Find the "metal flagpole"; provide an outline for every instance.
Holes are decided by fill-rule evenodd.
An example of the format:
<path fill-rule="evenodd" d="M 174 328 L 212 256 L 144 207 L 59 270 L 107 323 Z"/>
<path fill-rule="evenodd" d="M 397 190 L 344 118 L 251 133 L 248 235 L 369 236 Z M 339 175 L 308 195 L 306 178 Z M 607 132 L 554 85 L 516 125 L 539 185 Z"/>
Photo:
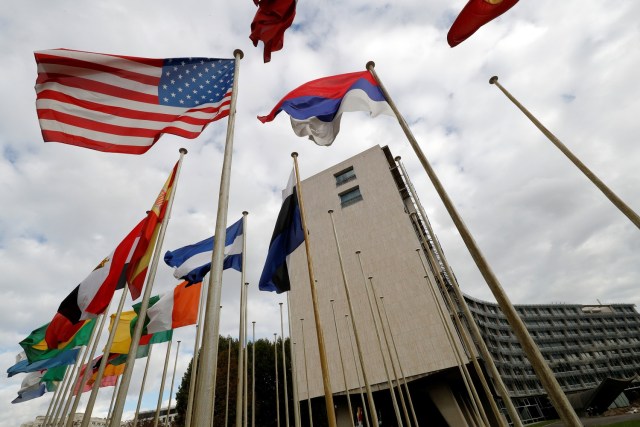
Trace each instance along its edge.
<path fill-rule="evenodd" d="M 183 148 L 179 148 L 180 155 L 174 178 L 173 188 L 170 193 L 166 208 L 165 215 L 162 221 L 156 242 L 151 263 L 148 270 L 148 274 L 142 298 L 137 322 L 132 336 L 132 340 L 130 350 L 126 360 L 125 370 L 122 376 L 121 385 L 118 391 L 112 419 L 110 420 L 109 427 L 120 427 L 128 391 L 135 363 L 137 350 L 144 325 L 150 297 L 155 279 L 158 263 L 161 255 L 162 245 L 171 213 L 174 198 L 177 191 L 178 181 L 184 156 L 188 151 Z"/>
<path fill-rule="evenodd" d="M 90 352 L 91 352 L 91 348 L 94 348 L 92 344 L 98 340 L 100 335 L 98 331 L 103 326 L 105 315 L 101 313 L 96 320 L 89 341 L 88 341 L 80 363 L 77 367 L 73 377 L 71 377 L 71 388 L 69 395 L 62 412 L 63 416 L 60 421 L 64 425 L 65 423 L 64 418 L 64 414 L 69 413 L 69 409 L 74 398 L 74 392 L 80 380 L 80 375 L 82 367 L 85 363 Z M 73 418 L 75 411 L 72 410 L 69 415 Z M 108 313 L 108 306 L 104 313 Z M 81 394 L 80 389 L 77 394 Z"/>
<path fill-rule="evenodd" d="M 394 337 L 386 310 L 384 304 L 383 296 L 379 297 L 381 303 L 382 311 L 385 317 L 386 321 L 386 325 L 389 331 L 389 336 L 391 337 L 391 341 L 399 368 L 403 382 L 403 383 L 412 415 L 413 421 L 416 427 L 419 425 L 413 404 L 410 392 L 406 378 L 403 370 L 402 365 L 397 348 Z M 384 323 L 383 326 L 384 329 Z"/>
<path fill-rule="evenodd" d="M 329 427 L 337 427 L 333 400 L 332 389 L 330 381 L 329 371 L 324 340 L 318 306 L 317 291 L 315 285 L 315 276 L 312 259 L 310 251 L 310 245 L 308 237 L 308 229 L 306 223 L 306 216 L 304 206 L 303 193 L 300 182 L 300 178 L 297 158 L 299 153 L 293 152 L 291 155 L 294 161 L 294 166 L 296 178 L 296 185 L 299 205 L 306 252 L 310 287 L 316 332 L 322 376 L 328 423 Z"/>
<path fill-rule="evenodd" d="M 150 360 L 152 351 L 155 345 L 149 344 L 149 349 L 147 355 L 147 360 L 145 364 L 145 368 L 142 381 L 138 400 L 136 409 L 133 420 L 132 427 L 136 427 L 140 410 L 142 399 L 144 392 L 148 370 L 150 364 Z"/>
<path fill-rule="evenodd" d="M 292 326 L 290 306 L 290 297 L 287 291 L 287 309 L 288 321 L 289 335 L 290 339 L 289 344 L 291 359 L 292 382 L 294 410 L 294 427 L 300 427 L 300 416 L 298 395 L 297 372 L 296 356 L 293 349 L 292 332 Z"/>
<path fill-rule="evenodd" d="M 432 241 L 440 256 L 446 272 L 449 283 L 467 320 L 466 325 L 471 332 L 476 344 L 479 349 L 495 385 L 498 391 L 501 396 L 514 427 L 523 427 L 520 416 L 513 403 L 506 387 L 476 323 L 467 304 L 440 244 L 432 228 L 423 206 L 420 202 L 414 187 L 401 160 L 400 155 L 394 159 L 400 168 L 408 188 L 415 201 L 428 233 L 432 237 Z M 420 237 L 426 240 L 422 242 L 427 249 L 430 247 L 429 242 L 424 235 L 420 232 Z M 414 217 L 417 218 L 417 214 L 413 213 Z"/>
<path fill-rule="evenodd" d="M 543 125 L 498 82 L 498 77 L 494 76 L 490 78 L 489 83 L 498 87 L 508 99 L 512 101 L 549 140 L 601 191 L 636 227 L 640 228 L 640 216 L 634 211 L 621 199 L 605 184 L 579 159 L 552 133 Z"/>
<path fill-rule="evenodd" d="M 385 98 L 394 112 L 403 131 L 440 197 L 469 251 L 512 329 L 519 341 L 524 352 L 545 389 L 553 405 L 557 411 L 562 421 L 568 426 L 580 426 L 581 422 L 573 409 L 555 377 L 513 306 L 495 275 L 463 221 L 414 137 L 405 120 L 393 102 L 374 69 L 375 65 L 371 60 L 366 66 L 380 86 Z"/>
<path fill-rule="evenodd" d="M 199 351 L 202 333 L 202 323 L 204 319 L 204 313 L 203 309 L 206 298 L 207 288 L 203 281 L 201 284 L 201 292 L 199 302 L 198 318 L 196 326 L 196 332 L 193 356 L 191 367 L 190 380 L 187 407 L 185 414 L 185 427 L 190 427 L 191 423 L 193 409 L 194 395 L 197 379 L 196 373 L 198 368 L 199 355 Z M 228 427 L 226 423 L 224 427 Z"/>
<path fill-rule="evenodd" d="M 280 412 L 279 397 L 278 374 L 278 368 L 277 345 L 277 333 L 274 333 L 274 359 L 275 375 L 276 397 L 277 427 L 280 427 Z"/>
<path fill-rule="evenodd" d="M 252 341 L 252 424 L 251 422 L 252 427 L 255 427 L 255 411 L 256 407 L 255 402 L 255 349 L 256 345 L 255 336 L 255 326 L 256 322 L 252 321 L 253 336 Z M 226 427 L 226 423 L 225 426 Z"/>
<path fill-rule="evenodd" d="M 295 402 L 298 412 L 299 416 L 298 423 L 299 421 L 299 426 L 297 427 L 300 427 L 301 419 L 301 413 L 300 400 L 298 400 Z M 293 360 L 297 360 L 297 356 L 295 356 L 296 346 L 296 342 L 293 342 L 292 345 L 292 351 L 294 355 L 293 358 Z M 306 371 L 306 366 L 305 368 L 305 373 Z M 296 373 L 296 377 L 297 379 L 297 375 Z"/>
<path fill-rule="evenodd" d="M 211 271 L 208 285 L 209 289 L 205 309 L 206 314 L 203 329 L 202 354 L 202 364 L 203 372 L 215 374 L 217 369 L 219 317 L 219 308 L 221 299 L 223 266 L 229 193 L 236 105 L 238 89 L 239 63 L 243 56 L 243 52 L 238 49 L 234 51 L 235 64 L 234 77 L 227 129 L 223 163 L 221 175 L 215 231 L 216 238 L 213 249 Z M 212 375 L 203 375 L 197 382 L 195 398 L 195 409 L 192 422 L 195 427 L 210 427 L 213 422 L 213 415 L 214 403 L 210 397 L 215 393 L 215 382 Z"/>
<path fill-rule="evenodd" d="M 354 415 L 351 403 L 350 395 L 346 375 L 346 371 L 342 354 L 340 339 L 335 315 L 334 302 L 335 302 L 332 298 L 330 301 L 333 317 L 338 347 L 341 366 L 342 370 L 343 378 L 347 400 L 349 415 L 351 422 L 352 427 L 355 427 Z"/>
<path fill-rule="evenodd" d="M 244 338 L 244 312 L 243 314 L 245 299 L 245 286 L 243 285 L 244 281 L 242 281 L 240 287 L 240 307 L 239 314 L 240 312 L 239 331 L 238 350 L 237 373 L 236 407 L 236 416 L 235 427 L 242 427 L 243 423 L 243 397 L 244 377 L 243 379 L 244 371 L 244 350 L 243 346 Z M 242 274 L 244 280 L 244 271 Z"/>
<path fill-rule="evenodd" d="M 107 415 L 105 419 L 106 423 L 111 418 L 113 407 L 118 386 L 120 385 L 120 377 L 119 375 L 116 379 L 116 384 L 114 385 L 114 389 L 112 394 L 112 398 L 110 403 L 109 408 Z"/>
<path fill-rule="evenodd" d="M 248 345 L 247 347 L 248 339 L 247 335 L 248 331 L 247 319 L 248 303 L 248 290 L 249 283 L 245 283 L 245 297 L 244 320 L 244 338 L 245 336 L 244 345 L 244 387 L 244 396 L 243 400 L 244 404 L 244 427 L 248 427 Z M 243 257 L 244 259 L 244 252 Z"/>
<path fill-rule="evenodd" d="M 216 355 L 216 361 L 215 370 L 212 375 L 213 377 L 213 386 L 214 384 L 213 390 L 211 394 L 211 405 L 212 417 L 214 417 L 215 411 L 215 403 L 217 387 L 217 359 L 219 351 L 220 337 L 219 330 L 221 311 L 224 306 L 220 305 L 219 308 L 217 320 L 216 319 L 214 330 L 214 336 L 218 337 L 215 347 Z M 197 411 L 197 407 L 195 407 L 194 411 Z M 197 387 L 198 382 L 196 382 Z"/>
<path fill-rule="evenodd" d="M 400 397 L 401 402 L 404 416 L 408 426 L 411 426 L 411 421 L 409 417 L 408 411 L 402 390 L 401 384 L 399 378 L 393 359 L 391 347 L 384 325 L 378 301 L 376 298 L 375 288 L 373 284 L 373 277 L 369 276 L 368 278 L 371 289 L 372 294 L 378 316 L 377 318 L 380 322 L 380 329 L 382 330 L 385 346 L 389 355 L 389 359 L 392 370 L 395 380 L 397 390 Z"/>
<path fill-rule="evenodd" d="M 333 217 L 333 210 L 328 211 L 331 220 L 336 244 L 337 252 L 342 274 L 344 287 L 346 295 L 355 341 L 364 380 L 373 426 L 377 427 L 379 425 L 376 408 L 371 387 L 369 382 L 362 352 L 362 349 L 357 328 L 355 321 L 346 274 L 344 268 L 334 220 Z"/>
<path fill-rule="evenodd" d="M 77 357 L 75 362 L 71 369 L 67 368 L 63 377 L 62 386 L 62 392 L 59 397 L 56 403 L 56 407 L 51 420 L 52 425 L 64 422 L 64 412 L 62 412 L 62 409 L 66 400 L 70 385 L 73 381 L 73 373 L 75 368 L 78 364 L 80 357 Z"/>
<path fill-rule="evenodd" d="M 289 427 L 289 417 L 288 394 L 287 369 L 286 361 L 285 342 L 284 330 L 283 321 L 283 303 L 281 302 L 279 303 L 280 309 L 281 326 L 282 348 L 282 357 L 284 384 L 283 389 L 284 387 L 285 411 L 285 426 Z"/>
<path fill-rule="evenodd" d="M 471 398 L 471 402 L 476 412 L 476 415 L 481 417 L 481 424 L 490 425 L 487 417 L 481 402 L 462 356 L 458 343 L 455 339 L 445 315 L 444 310 L 439 301 L 435 289 L 430 285 L 436 281 L 420 256 L 420 250 L 416 249 L 426 275 L 424 283 L 435 303 L 438 313 L 457 362 L 460 371 L 466 388 Z"/>
<path fill-rule="evenodd" d="M 450 309 L 450 313 L 466 348 L 468 349 L 470 359 L 472 363 L 485 392 L 485 394 L 490 404 L 492 410 L 497 421 L 501 426 L 508 427 L 507 423 L 499 409 L 491 391 L 482 369 L 477 359 L 473 353 L 473 345 L 468 335 L 468 331 L 464 326 L 459 316 L 460 314 L 458 309 L 454 304 L 449 294 L 445 283 L 442 287 L 441 292 L 446 304 Z M 429 250 L 424 253 L 432 267 L 438 265 L 434 256 Z M 422 241 L 428 243 L 424 246 L 427 248 L 430 247 L 424 234 L 421 228 L 418 227 L 419 234 Z M 426 273 L 426 266 L 423 262 L 423 266 Z M 436 286 L 438 281 L 434 278 Z"/>
<path fill-rule="evenodd" d="M 114 341 L 118 322 L 124 306 L 128 290 L 128 285 L 125 284 L 114 318 L 113 325 L 109 333 L 107 343 L 106 343 L 97 373 L 85 411 L 81 424 L 81 427 L 88 427 L 90 422 L 93 410 L 100 388 L 100 384 L 109 358 L 110 350 Z"/>
<path fill-rule="evenodd" d="M 395 414 L 398 426 L 402 427 L 403 425 L 402 419 L 395 394 L 393 385 L 384 352 L 382 340 L 380 336 L 380 331 L 378 325 L 378 319 L 376 319 L 373 309 L 373 305 L 370 293 L 367 284 L 360 257 L 360 251 L 357 251 L 356 254 L 358 258 L 363 278 L 365 290 L 372 320 L 374 324 L 374 328 L 383 365 Z M 405 410 L 405 415 L 408 420 L 408 416 Z M 406 410 L 404 403 L 402 408 Z M 398 382 L 395 386 L 399 387 Z"/>
<path fill-rule="evenodd" d="M 48 424 L 48 420 L 53 406 L 55 406 L 53 404 L 56 399 L 58 395 L 58 391 L 59 391 L 61 387 L 60 387 L 64 381 L 64 376 L 62 381 L 57 384 L 52 396 L 49 404 L 48 409 L 43 420 L 42 426 L 46 426 Z"/>
<path fill-rule="evenodd" d="M 91 370 L 88 365 L 88 364 L 92 362 L 98 347 L 99 341 L 102 334 L 111 303 L 111 301 L 107 308 L 99 318 L 99 324 L 97 327 L 97 333 L 94 329 L 95 336 L 91 345 L 91 350 L 87 359 L 87 366 L 83 375 L 78 378 L 77 388 L 78 392 L 75 397 L 70 412 L 71 416 L 66 423 L 66 427 L 73 427 L 73 417 L 76 412 L 82 395 L 82 391 L 89 378 Z M 83 365 L 86 363 L 83 360 Z"/>
<path fill-rule="evenodd" d="M 364 414 L 367 427 L 371 426 L 368 415 L 367 407 L 363 392 L 362 385 L 360 379 L 360 375 L 354 349 L 352 336 L 351 331 L 351 324 L 349 320 L 349 315 L 345 313 L 345 318 L 348 336 L 349 336 L 351 352 L 353 359 L 354 367 L 358 384 L 362 405 L 362 410 Z"/>
<path fill-rule="evenodd" d="M 231 351 L 231 346 L 232 340 L 229 336 L 228 343 L 228 357 L 227 372 L 226 387 L 225 410 L 225 421 L 224 426 L 227 427 L 228 425 L 228 411 L 229 403 L 230 373 Z"/>
<path fill-rule="evenodd" d="M 304 363 L 305 371 L 305 378 L 307 393 L 308 413 L 309 419 L 309 423 L 310 427 L 313 427 L 313 419 L 311 401 L 309 385 L 308 376 L 308 369 L 307 364 L 306 351 L 304 331 L 304 320 L 302 317 L 301 322 L 301 329 L 303 352 Z"/>
<path fill-rule="evenodd" d="M 168 366 L 170 355 L 172 340 L 168 341 L 162 377 L 155 414 L 154 416 L 153 427 L 158 427 L 160 410 L 161 410 L 163 393 L 164 392 L 164 388 Z"/>
<path fill-rule="evenodd" d="M 171 403 L 174 384 L 175 377 L 180 346 L 181 341 L 179 339 L 177 342 L 177 346 L 173 372 L 170 390 L 169 399 L 165 421 L 165 426 L 168 427 L 169 425 L 169 419 L 171 411 Z"/>
<path fill-rule="evenodd" d="M 245 330 L 246 332 L 245 324 L 246 318 L 245 314 L 246 294 L 245 278 L 246 262 L 246 242 L 247 218 L 248 212 L 244 211 L 242 221 L 243 221 L 242 248 L 242 261 L 240 285 L 240 306 L 239 313 L 240 317 L 239 324 L 239 345 L 238 349 L 237 374 L 236 415 L 236 427 L 242 427 L 243 422 L 244 370 L 244 362 L 245 356 L 244 352 Z"/>

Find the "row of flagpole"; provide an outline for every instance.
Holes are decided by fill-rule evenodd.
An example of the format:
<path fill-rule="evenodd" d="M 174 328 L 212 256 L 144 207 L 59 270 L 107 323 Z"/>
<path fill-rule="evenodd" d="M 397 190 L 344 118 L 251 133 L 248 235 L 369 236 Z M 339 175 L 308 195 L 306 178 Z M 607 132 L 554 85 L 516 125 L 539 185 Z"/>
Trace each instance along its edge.
<path fill-rule="evenodd" d="M 192 388 L 189 393 L 190 408 L 187 412 L 187 426 L 209 427 L 213 420 L 221 299 L 222 276 L 231 169 L 239 61 L 243 55 L 241 51 L 235 50 L 235 70 L 220 186 L 211 271 L 208 286 L 203 286 L 192 370 Z M 580 425 L 579 421 L 553 374 L 456 209 L 400 113 L 374 70 L 374 62 L 369 62 L 366 67 L 377 82 L 414 151 L 442 201 L 485 280 L 561 418 L 566 425 Z M 114 391 L 114 397 L 109 422 L 109 427 L 119 427 L 121 420 L 158 263 L 175 192 L 175 187 L 170 193 L 167 211 L 162 220 L 130 349 L 118 387 Z M 315 277 L 308 239 L 303 197 L 296 153 L 292 153 L 293 158 L 307 259 L 309 279 L 328 423 L 332 427 L 336 425 L 331 383 L 329 376 L 322 328 L 319 316 Z M 83 363 L 77 363 L 70 369 L 54 394 L 44 422 L 52 425 L 63 418 L 71 406 L 66 426 L 71 427 L 83 385 L 88 377 L 89 369 L 85 368 L 83 378 L 76 381 Z M 497 82 L 497 76 L 489 81 L 498 87 L 636 226 L 640 228 L 640 218 Z M 371 425 L 378 425 L 377 413 L 367 372 L 362 355 L 361 344 L 354 317 L 349 288 L 342 260 L 336 227 L 331 210 L 329 211 L 349 310 L 346 320 L 350 320 L 367 397 Z M 236 426 L 247 425 L 248 417 L 242 418 L 242 412 L 247 413 L 248 390 L 246 376 L 240 372 L 247 369 L 246 345 L 247 341 L 246 296 L 241 298 L 240 336 L 239 341 L 238 402 L 244 401 L 245 408 L 236 408 Z M 115 327 L 122 311 L 127 290 L 125 286 L 114 320 L 81 425 L 88 426 L 115 333 Z M 398 374 L 392 361 L 392 370 L 405 422 L 410 425 L 412 417 L 416 425 L 415 412 L 410 418 L 406 403 L 414 412 L 408 392 L 406 401 L 402 393 Z M 363 278 L 380 346 L 382 345 L 377 323 L 383 324 L 381 311 L 376 298 L 372 276 L 369 280 L 378 314 L 376 319 L 363 270 Z M 480 399 L 470 385 L 471 400 L 479 424 L 489 424 Z M 106 318 L 102 316 L 100 327 L 94 328 L 93 344 L 85 348 L 82 359 L 92 362 L 100 333 Z M 513 423 L 519 425 L 519 420 L 498 375 L 493 377 L 498 379 L 497 384 Z M 402 425 L 402 417 L 396 399 L 391 376 L 385 362 L 385 370 L 398 424 Z M 470 383 L 471 379 L 462 360 L 463 349 L 457 349 L 457 344 L 452 343 L 466 382 Z M 479 344 L 479 349 L 493 375 L 497 372 L 484 346 Z M 201 348 L 202 370 L 213 374 L 197 376 L 197 348 Z M 470 358 L 475 362 L 474 351 L 466 332 L 461 332 Z M 185 150 L 181 149 L 175 178 L 177 182 Z M 451 284 L 459 303 L 464 307 L 456 282 Z M 389 358 L 393 359 L 384 326 L 382 326 Z M 455 310 L 446 290 L 442 292 L 446 304 Z M 294 418 L 297 426 L 300 422 L 297 397 Z M 63 397 L 76 389 L 78 393 L 74 400 Z M 475 340 L 479 342 L 477 330 L 471 325 L 471 332 Z M 454 323 L 463 331 L 462 322 L 454 315 Z M 492 403 L 493 414 L 503 423 L 500 415 Z M 445 262 L 447 278 L 453 279 L 453 275 Z M 241 292 L 246 293 L 243 268 Z M 433 274 L 420 257 L 427 275 Z M 469 324 L 473 323 L 467 310 L 463 310 Z M 286 420 L 289 421 L 287 399 L 285 399 Z M 310 396 L 307 392 L 310 420 L 311 416 Z M 426 253 L 427 260 L 433 265 L 430 253 Z M 295 351 L 292 351 L 292 364 L 295 360 Z M 441 313 L 442 320 L 446 323 L 445 314 Z M 303 353 L 306 352 L 303 333 Z M 485 391 L 488 387 L 481 377 Z M 426 216 L 421 212 L 424 221 Z"/>

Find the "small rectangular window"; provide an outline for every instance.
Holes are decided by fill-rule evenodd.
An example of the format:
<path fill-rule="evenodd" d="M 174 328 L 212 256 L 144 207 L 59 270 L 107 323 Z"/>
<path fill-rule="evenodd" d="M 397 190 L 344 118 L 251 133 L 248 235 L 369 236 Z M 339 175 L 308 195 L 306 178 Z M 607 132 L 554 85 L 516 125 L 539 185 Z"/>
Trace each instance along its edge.
<path fill-rule="evenodd" d="M 356 177 L 353 167 L 350 167 L 346 169 L 339 172 L 334 175 L 336 180 L 336 186 L 339 186 L 344 184 L 357 178 Z"/>
<path fill-rule="evenodd" d="M 360 191 L 358 185 L 340 194 L 339 195 L 342 208 L 353 204 L 363 199 Z"/>

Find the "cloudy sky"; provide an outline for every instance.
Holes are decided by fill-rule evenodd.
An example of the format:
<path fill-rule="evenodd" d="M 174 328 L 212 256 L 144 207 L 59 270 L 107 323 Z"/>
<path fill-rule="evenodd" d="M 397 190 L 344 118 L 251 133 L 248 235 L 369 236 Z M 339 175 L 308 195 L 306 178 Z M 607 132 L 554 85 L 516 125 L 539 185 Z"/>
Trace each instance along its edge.
<path fill-rule="evenodd" d="M 286 33 L 284 51 L 274 52 L 271 64 L 262 63 L 262 47 L 254 48 L 248 38 L 255 9 L 252 1 L 89 0 L 29 1 L 9 2 L 0 12 L 0 47 L 3 59 L 0 83 L 0 201 L 0 363 L 9 368 L 20 349 L 17 343 L 35 328 L 50 320 L 61 300 L 106 256 L 151 206 L 183 146 L 187 149 L 164 250 L 195 242 L 213 233 L 227 120 L 215 122 L 195 141 L 165 136 L 146 155 L 130 156 L 104 153 L 42 141 L 35 111 L 35 50 L 62 48 L 157 58 L 193 56 L 231 57 L 234 49 L 242 49 L 229 212 L 230 223 L 249 210 L 247 282 L 256 285 L 280 203 L 280 192 L 292 167 L 290 153 L 298 150 L 302 176 L 309 176 L 374 145 L 389 145 L 394 155 L 401 155 L 464 292 L 479 299 L 494 300 L 394 118 L 353 113 L 343 116 L 341 133 L 332 147 L 319 147 L 293 134 L 285 113 L 263 126 L 255 116 L 267 113 L 286 92 L 309 80 L 328 75 L 362 70 L 370 59 L 464 219 L 513 303 L 640 303 L 640 233 L 488 80 L 493 75 L 638 213 L 640 209 L 640 145 L 637 141 L 640 106 L 640 25 L 640 2 L 621 0 L 614 7 L 604 2 L 525 0 L 453 50 L 446 43 L 446 32 L 465 1 L 382 0 L 300 1 L 294 26 Z M 46 412 L 49 396 L 12 406 L 21 377 L 0 380 L 0 426 L 15 426 Z M 285 298 L 258 292 L 253 285 L 249 299 L 249 321 L 255 320 L 257 337 L 270 337 L 280 328 L 278 303 Z M 225 272 L 221 333 L 237 336 L 239 273 Z M 182 340 L 177 374 L 180 379 L 193 352 L 193 328 L 182 328 L 175 337 Z M 151 409 L 157 398 L 163 361 L 156 357 L 144 407 Z M 161 264 L 153 290 L 164 293 L 176 283 L 169 268 Z M 105 416 L 111 391 L 102 391 L 94 414 Z M 132 390 L 125 414 L 132 414 L 138 389 Z"/>

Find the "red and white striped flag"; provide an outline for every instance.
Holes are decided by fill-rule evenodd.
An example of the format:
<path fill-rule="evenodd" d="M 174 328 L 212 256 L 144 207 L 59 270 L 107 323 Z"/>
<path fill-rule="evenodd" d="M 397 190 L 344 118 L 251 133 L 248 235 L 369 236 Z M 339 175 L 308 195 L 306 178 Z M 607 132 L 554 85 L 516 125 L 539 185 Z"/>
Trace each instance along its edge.
<path fill-rule="evenodd" d="M 134 154 L 143 154 L 165 133 L 192 139 L 197 137 L 209 123 L 229 115 L 231 96 L 234 78 L 234 59 L 192 58 L 151 59 L 59 49 L 34 52 L 38 68 L 38 76 L 35 87 L 37 95 L 36 107 L 44 142 L 59 142 L 107 152 Z"/>

